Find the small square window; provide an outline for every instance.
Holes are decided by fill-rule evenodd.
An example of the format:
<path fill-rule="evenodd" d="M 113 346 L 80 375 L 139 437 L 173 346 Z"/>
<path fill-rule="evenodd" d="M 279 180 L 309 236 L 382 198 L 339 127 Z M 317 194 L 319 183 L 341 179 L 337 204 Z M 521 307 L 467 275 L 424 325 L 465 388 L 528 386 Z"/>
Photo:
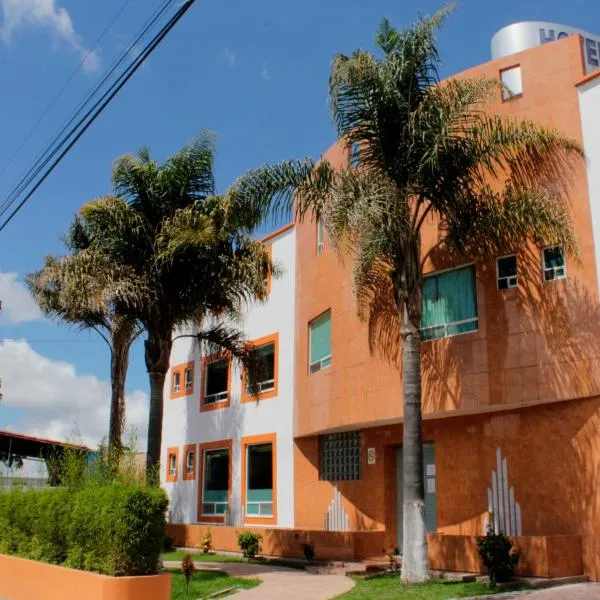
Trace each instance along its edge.
<path fill-rule="evenodd" d="M 351 167 L 355 168 L 360 165 L 360 143 L 356 141 L 351 143 L 350 152 L 350 163 Z"/>
<path fill-rule="evenodd" d="M 181 383 L 181 374 L 179 371 L 175 371 L 174 373 L 173 371 L 173 382 L 172 384 L 173 392 L 179 392 L 181 387 L 180 385 Z"/>
<path fill-rule="evenodd" d="M 193 371 L 192 367 L 189 367 L 185 369 L 185 390 L 188 391 L 192 389 L 193 383 Z"/>
<path fill-rule="evenodd" d="M 543 248 L 543 267 L 544 279 L 546 282 L 558 279 L 566 278 L 566 267 L 564 255 L 561 247 L 557 246 Z"/>
<path fill-rule="evenodd" d="M 188 451 L 186 454 L 186 472 L 187 474 L 191 474 L 195 472 L 195 452 L 193 451 Z"/>
<path fill-rule="evenodd" d="M 500 75 L 502 86 L 502 98 L 505 102 L 523 95 L 522 77 L 520 64 L 511 68 L 500 71 Z"/>
<path fill-rule="evenodd" d="M 503 257 L 497 259 L 497 285 L 498 289 L 503 289 L 514 288 L 518 286 L 517 261 L 517 255 L 511 255 Z"/>
<path fill-rule="evenodd" d="M 323 222 L 320 216 L 317 220 L 317 254 L 322 253 L 324 248 L 324 231 Z"/>

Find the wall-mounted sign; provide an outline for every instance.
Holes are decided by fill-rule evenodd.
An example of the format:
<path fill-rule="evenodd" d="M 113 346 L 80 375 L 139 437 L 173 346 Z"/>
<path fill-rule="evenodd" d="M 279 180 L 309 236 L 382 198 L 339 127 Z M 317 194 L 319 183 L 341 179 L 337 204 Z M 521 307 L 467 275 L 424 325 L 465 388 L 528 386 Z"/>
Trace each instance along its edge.
<path fill-rule="evenodd" d="M 559 40 L 574 34 L 580 34 L 584 39 L 584 56 L 587 73 L 600 68 L 600 36 L 589 33 L 580 29 L 548 22 L 521 22 L 507 26 L 496 33 L 493 38 L 491 44 L 492 59 L 496 59 L 547 43 Z"/>
<path fill-rule="evenodd" d="M 376 464 L 376 449 L 374 448 L 368 448 L 367 451 L 367 463 L 368 465 L 372 465 Z"/>

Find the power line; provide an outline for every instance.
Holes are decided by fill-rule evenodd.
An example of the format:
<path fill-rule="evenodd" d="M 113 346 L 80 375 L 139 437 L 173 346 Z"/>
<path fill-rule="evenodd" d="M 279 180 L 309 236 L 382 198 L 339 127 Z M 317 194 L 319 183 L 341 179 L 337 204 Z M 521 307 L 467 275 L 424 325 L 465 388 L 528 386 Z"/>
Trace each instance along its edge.
<path fill-rule="evenodd" d="M 86 113 L 66 134 L 63 138 L 34 171 L 18 188 L 16 193 L 6 202 L 0 215 L 4 214 L 16 201 L 18 197 L 50 161 L 66 145 L 64 149 L 44 172 L 32 188 L 0 226 L 0 232 L 4 229 L 45 180 L 103 111 L 110 102 L 139 68 L 148 57 L 195 2 L 195 0 L 185 0 L 175 14 L 159 31 L 137 56 L 134 60 L 92 107 Z M 174 1 L 169 0 L 159 12 L 159 16 Z M 110 73 L 112 73 L 124 59 L 120 59 Z M 85 108 L 83 104 L 77 112 L 78 115 Z M 106 79 L 96 89 L 101 88 Z M 125 57 L 130 53 L 126 52 Z"/>
<path fill-rule="evenodd" d="M 127 48 L 116 60 L 113 65 L 88 93 L 70 117 L 38 156 L 31 167 L 12 190 L 0 207 L 0 218 L 4 215 L 35 178 L 57 153 L 66 142 L 69 136 L 64 139 L 59 146 L 53 148 L 68 129 L 76 120 L 121 65 L 142 42 L 149 32 L 176 0 L 164 0 L 147 21 Z"/>
<path fill-rule="evenodd" d="M 47 106 L 33 126 L 26 135 L 0 172 L 0 177 L 5 173 L 8 168 L 39 126 L 43 120 L 51 110 L 83 66 L 87 60 L 98 46 L 127 7 L 131 2 L 131 0 L 126 0 L 119 10 L 114 16 L 107 26 L 91 47 L 52 100 Z"/>

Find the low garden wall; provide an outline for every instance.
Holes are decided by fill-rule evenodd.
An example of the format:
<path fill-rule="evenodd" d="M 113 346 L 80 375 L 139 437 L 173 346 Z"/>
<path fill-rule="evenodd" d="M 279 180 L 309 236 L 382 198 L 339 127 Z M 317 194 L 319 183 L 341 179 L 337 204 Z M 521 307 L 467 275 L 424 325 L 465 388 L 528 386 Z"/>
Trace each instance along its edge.
<path fill-rule="evenodd" d="M 304 558 L 302 543 L 312 540 L 317 560 L 329 560 L 350 561 L 382 556 L 384 544 L 384 531 L 363 531 L 333 532 L 318 530 L 248 527 L 210 526 L 202 524 L 169 524 L 166 533 L 174 539 L 175 545 L 185 547 L 199 547 L 207 531 L 211 532 L 213 549 L 217 551 L 240 551 L 236 538 L 239 532 L 247 529 L 262 535 L 262 554 L 281 557 Z"/>
<path fill-rule="evenodd" d="M 551 578 L 573 576 L 583 574 L 583 553 L 581 535 L 550 535 L 548 536 L 518 536 L 510 538 L 520 552 L 520 558 L 516 571 L 516 575 Z M 483 571 L 478 553 L 476 536 L 469 536 L 434 534 L 428 534 L 428 544 L 431 569 L 478 573 Z"/>
<path fill-rule="evenodd" d="M 87 600 L 169 600 L 171 592 L 171 574 L 166 574 L 132 577 L 112 577 L 0 554 L 0 598 L 8 600 L 65 600 L 65 598 Z"/>

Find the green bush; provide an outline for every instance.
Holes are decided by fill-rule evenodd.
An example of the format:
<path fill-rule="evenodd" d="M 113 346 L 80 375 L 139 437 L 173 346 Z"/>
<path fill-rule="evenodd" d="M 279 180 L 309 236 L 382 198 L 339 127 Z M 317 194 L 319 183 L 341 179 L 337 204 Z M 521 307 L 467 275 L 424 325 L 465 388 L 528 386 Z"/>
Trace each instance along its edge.
<path fill-rule="evenodd" d="M 477 539 L 478 548 L 481 559 L 488 572 L 490 578 L 490 582 L 493 586 L 498 582 L 504 582 L 508 581 L 513 577 L 515 568 L 519 559 L 519 553 L 513 546 L 512 542 L 502 533 L 496 534 L 490 529 L 486 535 Z"/>
<path fill-rule="evenodd" d="M 163 489 L 114 483 L 110 485 L 23 491 L 18 489 L 0 494 L 0 552 L 60 565 L 112 575 L 142 575 L 155 573 L 164 540 L 166 525 L 165 517 L 168 501 Z"/>
<path fill-rule="evenodd" d="M 244 531 L 238 534 L 238 544 L 243 553 L 243 556 L 248 559 L 253 559 L 261 552 L 262 548 L 261 549 L 262 536 L 253 532 L 248 531 Z"/>

